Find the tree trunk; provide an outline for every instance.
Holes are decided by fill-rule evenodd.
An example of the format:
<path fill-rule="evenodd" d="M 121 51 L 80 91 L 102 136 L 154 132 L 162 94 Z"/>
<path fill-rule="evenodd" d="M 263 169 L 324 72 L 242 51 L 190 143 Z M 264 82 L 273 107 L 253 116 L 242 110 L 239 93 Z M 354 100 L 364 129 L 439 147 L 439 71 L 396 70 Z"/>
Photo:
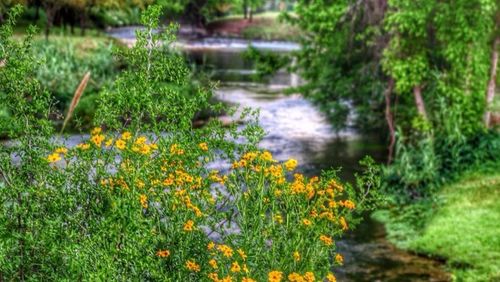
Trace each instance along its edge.
<path fill-rule="evenodd" d="M 247 19 L 248 17 L 248 0 L 244 0 L 243 3 L 243 11 L 244 19 Z"/>
<path fill-rule="evenodd" d="M 85 30 L 86 32 L 85 27 L 86 29 L 85 22 L 85 18 L 82 16 L 81 15 L 80 21 L 81 35 L 82 37 L 85 36 Z"/>
<path fill-rule="evenodd" d="M 486 107 L 484 117 L 484 123 L 486 128 L 490 127 L 491 116 L 491 112 L 489 108 L 493 101 L 495 95 L 496 87 L 496 78 L 498 59 L 498 46 L 500 43 L 500 38 L 496 38 L 493 44 L 493 48 L 491 58 L 490 77 L 487 89 L 486 96 Z"/>
<path fill-rule="evenodd" d="M 48 4 L 45 7 L 46 20 L 45 33 L 45 37 L 46 41 L 48 41 L 50 33 L 50 30 L 52 26 L 54 19 L 55 9 Z"/>
<path fill-rule="evenodd" d="M 254 9 L 250 8 L 249 15 L 249 22 L 252 22 L 253 20 L 253 10 Z"/>
<path fill-rule="evenodd" d="M 427 120 L 428 119 L 425 107 L 425 104 L 422 95 L 422 89 L 420 85 L 416 85 L 415 87 L 414 85 L 413 92 L 417 109 L 418 112 L 421 117 L 425 120 Z"/>
<path fill-rule="evenodd" d="M 385 116 L 387 123 L 387 124 L 389 131 L 389 136 L 390 140 L 388 148 L 387 164 L 391 164 L 393 159 L 395 141 L 396 141 L 394 121 L 393 115 L 391 109 L 391 95 L 393 91 L 394 84 L 394 80 L 390 79 L 387 86 L 386 90 L 384 92 L 386 108 L 385 109 Z"/>
<path fill-rule="evenodd" d="M 47 21 L 46 19 L 45 34 L 45 38 L 47 42 L 49 39 L 50 29 L 52 24 L 52 20 L 51 15 L 50 17 L 48 11 L 46 14 Z"/>

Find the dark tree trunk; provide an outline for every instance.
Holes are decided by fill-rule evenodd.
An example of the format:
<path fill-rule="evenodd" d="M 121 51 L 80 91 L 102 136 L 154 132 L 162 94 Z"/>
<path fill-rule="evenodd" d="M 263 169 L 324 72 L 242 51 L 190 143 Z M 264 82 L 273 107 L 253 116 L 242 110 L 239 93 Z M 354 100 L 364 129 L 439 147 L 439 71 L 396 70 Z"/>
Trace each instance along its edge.
<path fill-rule="evenodd" d="M 249 22 L 252 22 L 253 20 L 253 10 L 254 9 L 250 8 L 249 13 Z"/>
<path fill-rule="evenodd" d="M 248 0 L 244 0 L 243 3 L 243 11 L 244 19 L 247 19 L 248 17 Z"/>
<path fill-rule="evenodd" d="M 85 17 L 82 15 L 80 19 L 80 20 L 81 36 L 85 36 L 86 27 L 85 24 Z"/>
<path fill-rule="evenodd" d="M 395 132 L 394 117 L 391 108 L 391 97 L 393 90 L 394 84 L 394 80 L 390 79 L 387 86 L 386 90 L 384 92 L 386 108 L 385 109 L 385 115 L 389 132 L 389 140 L 388 151 L 387 164 L 391 164 L 393 159 L 394 152 L 394 148 L 396 140 Z"/>
<path fill-rule="evenodd" d="M 43 7 L 45 11 L 46 17 L 45 36 L 46 41 L 48 41 L 50 33 L 50 30 L 54 22 L 55 14 L 57 10 L 57 8 L 54 3 L 48 2 L 49 1 L 45 2 Z"/>

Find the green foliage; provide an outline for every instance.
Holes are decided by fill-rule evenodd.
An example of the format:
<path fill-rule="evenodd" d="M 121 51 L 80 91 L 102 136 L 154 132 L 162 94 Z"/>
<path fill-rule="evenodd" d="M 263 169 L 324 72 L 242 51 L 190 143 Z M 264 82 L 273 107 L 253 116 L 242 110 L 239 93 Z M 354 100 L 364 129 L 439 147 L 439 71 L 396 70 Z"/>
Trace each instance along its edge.
<path fill-rule="evenodd" d="M 0 102 L 6 106 L 13 119 L 8 136 L 12 141 L 0 147 L 0 278 L 10 280 L 93 280 L 205 281 L 231 277 L 238 280 L 249 277 L 262 282 L 272 275 L 335 280 L 330 271 L 333 264 L 342 264 L 342 256 L 336 252 L 334 241 L 355 224 L 357 214 L 374 207 L 377 201 L 379 181 L 377 167 L 368 159 L 364 161 L 367 169 L 358 179 L 355 187 L 341 182 L 335 170 L 323 171 L 320 177 L 309 178 L 294 172 L 297 165 L 295 160 L 280 162 L 273 159 L 271 153 L 256 148 L 264 132 L 258 125 L 257 111 L 245 109 L 239 118 L 246 121 L 244 125 L 223 127 L 220 121 L 213 120 L 202 128 L 194 129 L 193 120 L 203 110 L 221 111 L 222 106 L 210 104 L 211 87 L 191 83 L 192 77 L 181 55 L 172 51 L 169 44 L 174 40 L 174 29 L 168 27 L 165 34 L 153 33 L 159 26 L 160 7 L 151 5 L 141 17 L 146 29 L 137 33 L 138 42 L 131 49 L 115 50 L 126 68 L 100 93 L 96 111 L 95 128 L 76 146 L 67 146 L 63 137 L 53 136 L 51 98 L 36 79 L 40 66 L 32 44 L 32 31 L 23 43 L 11 39 L 15 16 L 21 12 L 19 8 L 14 9 L 7 24 L 1 27 L 0 80 Z M 212 170 L 213 165 L 223 168 L 222 172 Z"/>
<path fill-rule="evenodd" d="M 379 63 L 381 48 L 380 38 L 384 32 L 381 23 L 383 19 L 383 14 L 371 11 L 368 7 L 351 7 L 352 1 L 338 1 L 334 2 L 322 1 L 298 1 L 294 11 L 296 15 L 288 15 L 284 18 L 302 30 L 300 43 L 302 48 L 297 54 L 297 62 L 296 69 L 307 83 L 299 89 L 303 94 L 317 104 L 329 117 L 336 130 L 340 130 L 349 126 L 354 126 L 368 131 L 383 127 L 383 99 L 382 92 L 385 87 L 385 77 Z M 349 117 L 356 118 L 353 122 L 349 124 Z M 371 15 L 366 17 L 362 14 Z"/>
<path fill-rule="evenodd" d="M 289 64 L 290 57 L 272 52 L 261 52 L 256 48 L 250 45 L 243 54 L 243 58 L 254 63 L 254 68 L 256 72 L 253 76 L 254 80 L 260 81 L 272 75 Z"/>
<path fill-rule="evenodd" d="M 41 82 L 43 87 L 49 91 L 58 103 L 56 107 L 62 113 L 66 112 L 75 91 L 81 80 L 86 72 L 91 72 L 91 79 L 85 91 L 84 95 L 85 103 L 80 104 L 77 108 L 77 115 L 88 121 L 92 120 L 93 111 L 96 107 L 94 96 L 113 80 L 117 74 L 120 66 L 113 60 L 112 50 L 113 46 L 112 42 L 98 38 L 93 39 L 67 38 L 61 38 L 53 37 L 51 41 L 47 42 L 40 40 L 36 41 L 34 45 L 35 51 L 39 59 L 44 61 L 38 70 L 37 79 Z"/>

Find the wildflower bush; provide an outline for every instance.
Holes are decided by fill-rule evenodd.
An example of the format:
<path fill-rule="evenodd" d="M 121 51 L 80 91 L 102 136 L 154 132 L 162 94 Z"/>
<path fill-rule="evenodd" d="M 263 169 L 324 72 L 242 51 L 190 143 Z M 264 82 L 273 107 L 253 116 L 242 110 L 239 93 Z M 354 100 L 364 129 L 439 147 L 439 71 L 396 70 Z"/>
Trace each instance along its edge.
<path fill-rule="evenodd" d="M 10 141 L 0 148 L 0 205 L 0 280 L 86 280 L 247 281 L 336 281 L 330 270 L 333 264 L 343 264 L 343 257 L 335 251 L 335 240 L 356 223 L 355 213 L 371 208 L 377 200 L 378 172 L 369 159 L 365 162 L 368 168 L 356 181 L 357 194 L 353 187 L 340 181 L 333 170 L 311 178 L 296 172 L 297 162 L 293 159 L 283 162 L 276 161 L 270 152 L 258 149 L 257 144 L 264 134 L 258 126 L 257 112 L 244 109 L 240 118 L 246 121 L 244 126 L 223 127 L 219 121 L 213 120 L 201 128 L 193 128 L 193 118 L 202 110 L 221 111 L 222 106 L 209 103 L 211 89 L 199 87 L 196 95 L 184 96 L 185 89 L 191 89 L 190 74 L 181 56 L 171 50 L 168 43 L 175 39 L 170 28 L 163 34 L 152 33 L 159 26 L 160 7 L 150 7 L 141 18 L 147 30 L 138 32 L 138 43 L 132 48 L 119 51 L 118 55 L 128 66 L 117 78 L 113 85 L 100 94 L 94 128 L 76 147 L 67 146 L 64 138 L 54 137 L 52 125 L 49 118 L 52 113 L 52 99 L 35 78 L 38 66 L 31 44 L 32 28 L 24 42 L 11 40 L 12 28 L 19 9 L 12 10 L 8 21 L 1 29 L 0 102 L 7 106 L 12 117 Z"/>

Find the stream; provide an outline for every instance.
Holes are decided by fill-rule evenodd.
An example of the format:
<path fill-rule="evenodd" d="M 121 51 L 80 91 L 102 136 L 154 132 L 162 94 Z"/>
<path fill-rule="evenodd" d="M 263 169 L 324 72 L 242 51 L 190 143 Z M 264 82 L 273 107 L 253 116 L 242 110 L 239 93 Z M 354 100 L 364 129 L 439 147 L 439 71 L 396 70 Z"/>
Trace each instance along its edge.
<path fill-rule="evenodd" d="M 260 109 L 260 125 L 268 133 L 260 145 L 273 153 L 274 158 L 284 160 L 291 158 L 298 159 L 300 171 L 310 175 L 317 174 L 323 169 L 334 167 L 342 167 L 341 175 L 344 180 L 352 181 L 355 173 L 359 170 L 358 161 L 368 154 L 378 162 L 383 162 L 386 154 L 383 136 L 363 136 L 351 129 L 335 133 L 324 115 L 310 102 L 298 94 L 288 95 L 283 94 L 283 90 L 291 86 L 296 86 L 300 81 L 299 76 L 281 71 L 264 83 L 256 83 L 251 79 L 254 72 L 252 63 L 242 59 L 241 54 L 251 43 L 256 48 L 278 52 L 290 52 L 301 47 L 295 43 L 283 42 L 248 41 L 236 39 L 207 38 L 195 40 L 180 40 L 179 44 L 190 63 L 208 72 L 214 80 L 220 81 L 220 87 L 214 92 L 218 99 L 229 104 Z M 449 281 L 450 277 L 446 272 L 442 263 L 403 251 L 395 247 L 387 241 L 383 225 L 366 216 L 365 220 L 354 230 L 337 243 L 339 252 L 344 256 L 344 266 L 334 268 L 338 281 Z M 132 29 L 121 29 L 109 32 L 114 36 L 129 43 L 134 38 Z"/>

